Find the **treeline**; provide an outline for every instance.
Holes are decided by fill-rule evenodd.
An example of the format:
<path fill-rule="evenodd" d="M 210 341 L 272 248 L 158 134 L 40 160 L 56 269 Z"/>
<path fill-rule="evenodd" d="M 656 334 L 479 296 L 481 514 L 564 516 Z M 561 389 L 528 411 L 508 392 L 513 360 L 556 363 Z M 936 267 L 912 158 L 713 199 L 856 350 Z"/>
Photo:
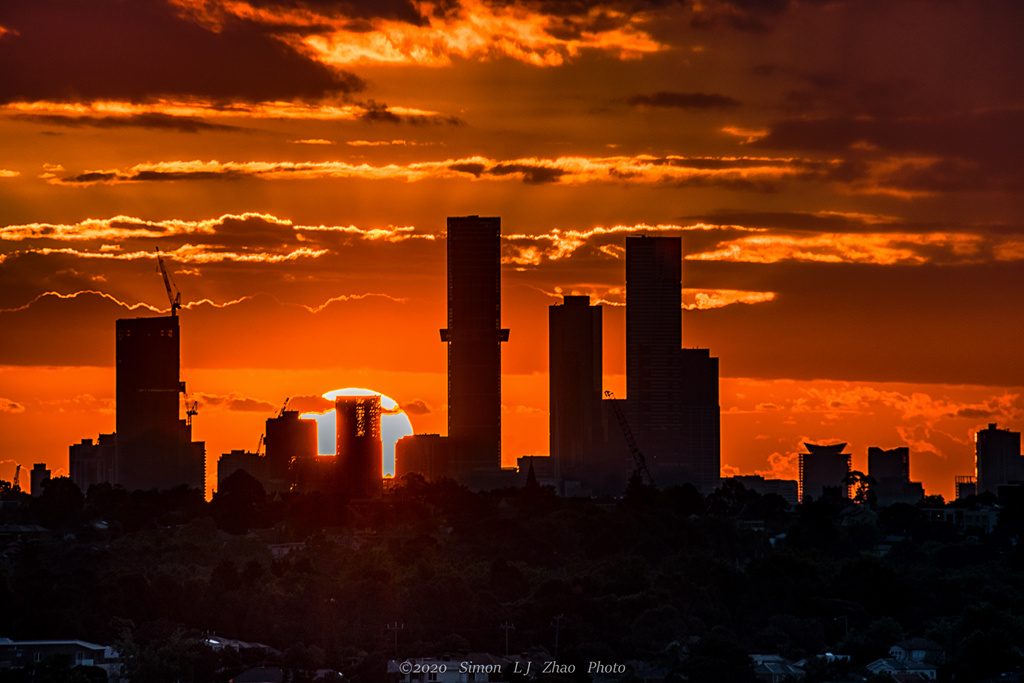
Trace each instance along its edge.
<path fill-rule="evenodd" d="M 197 491 L 132 492 L 96 485 L 83 495 L 69 479 L 51 479 L 42 496 L 3 508 L 0 525 L 40 525 L 50 530 L 8 542 L 0 566 L 0 636 L 15 639 L 79 639 L 118 646 L 138 680 L 221 681 L 258 662 L 252 653 L 214 652 L 200 641 L 203 633 L 268 645 L 283 653 L 272 662 L 300 673 L 326 665 L 360 681 L 384 681 L 387 659 L 476 651 L 512 653 L 544 650 L 562 662 L 576 664 L 582 682 L 588 661 L 642 661 L 664 670 L 672 681 L 754 681 L 748 653 L 778 653 L 795 660 L 829 651 L 850 655 L 854 668 L 884 656 L 895 641 L 914 636 L 928 637 L 946 648 L 943 680 L 978 681 L 1024 664 L 1024 549 L 1017 542 L 1021 514 L 1009 504 L 995 534 L 965 535 L 909 504 L 877 509 L 838 500 L 815 501 L 791 509 L 778 495 L 761 496 L 730 481 L 708 497 L 689 486 L 658 491 L 634 481 L 616 500 L 563 499 L 538 486 L 475 495 L 451 481 L 432 483 L 408 476 L 381 502 L 346 501 L 316 494 L 269 497 L 257 481 L 240 471 L 227 480 L 210 503 Z M 839 680 L 842 667 L 813 663 L 805 681 Z M 7 502 L 21 495 L 6 489 Z"/>

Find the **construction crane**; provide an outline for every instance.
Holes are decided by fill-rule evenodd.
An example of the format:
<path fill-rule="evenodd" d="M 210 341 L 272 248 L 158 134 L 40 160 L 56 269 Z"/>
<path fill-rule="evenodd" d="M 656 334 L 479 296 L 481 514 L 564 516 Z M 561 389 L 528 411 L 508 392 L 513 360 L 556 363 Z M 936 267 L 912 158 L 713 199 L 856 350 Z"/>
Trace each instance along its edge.
<path fill-rule="evenodd" d="M 17 463 L 12 485 L 12 489 L 16 490 L 20 489 L 20 483 L 19 485 L 20 477 L 20 472 L 22 465 Z"/>
<path fill-rule="evenodd" d="M 634 476 L 641 477 L 645 477 L 650 485 L 654 487 L 654 482 L 646 463 L 645 457 L 635 441 L 632 431 L 625 416 L 620 409 L 617 401 L 611 391 L 604 391 L 605 395 L 610 401 L 613 410 L 619 422 L 624 437 L 636 467 L 634 471 Z"/>
<path fill-rule="evenodd" d="M 198 413 L 198 402 L 199 401 L 195 400 L 190 403 L 186 400 L 186 425 L 191 427 L 192 423 L 192 417 Z"/>
<path fill-rule="evenodd" d="M 283 417 L 284 414 L 290 401 L 290 397 L 289 397 L 285 399 L 283 404 L 277 416 L 278 418 Z"/>
<path fill-rule="evenodd" d="M 159 248 L 156 248 L 156 255 L 159 269 L 162 275 L 166 291 L 171 307 L 171 315 L 176 316 L 178 309 L 180 309 L 181 294 L 174 285 L 167 271 L 160 253 Z"/>

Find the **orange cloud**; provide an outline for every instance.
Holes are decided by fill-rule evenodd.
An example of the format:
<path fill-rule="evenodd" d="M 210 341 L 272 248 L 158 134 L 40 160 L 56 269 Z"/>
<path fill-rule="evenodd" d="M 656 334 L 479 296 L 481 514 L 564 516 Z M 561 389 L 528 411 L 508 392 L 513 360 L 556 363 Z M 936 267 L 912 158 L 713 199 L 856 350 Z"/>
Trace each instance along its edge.
<path fill-rule="evenodd" d="M 643 12 L 625 12 L 609 6 L 596 6 L 577 17 L 544 15 L 520 5 L 464 0 L 456 11 L 443 11 L 434 2 L 412 1 L 422 20 L 417 24 L 380 16 L 355 23 L 348 17 L 327 15 L 281 8 L 255 8 L 241 1 L 223 8 L 237 16 L 270 24 L 279 24 L 283 21 L 310 28 L 302 37 L 295 35 L 284 38 L 300 49 L 312 52 L 322 62 L 334 65 L 371 64 L 411 64 L 433 67 L 448 66 L 453 57 L 470 58 L 507 57 L 539 67 L 558 66 L 588 50 L 600 51 L 622 59 L 631 59 L 668 49 L 643 28 L 653 17 Z"/>
<path fill-rule="evenodd" d="M 866 263 L 882 265 L 918 265 L 936 261 L 936 250 L 959 262 L 966 263 L 981 261 L 986 238 L 977 234 L 945 232 L 923 234 L 901 233 L 846 234 L 826 233 L 805 236 L 763 235 L 743 237 L 722 243 L 714 250 L 685 256 L 689 260 L 723 261 L 753 263 L 776 263 L 782 261 L 799 261 L 833 263 Z M 1013 249 L 999 253 L 1013 256 Z"/>
<path fill-rule="evenodd" d="M 20 172 L 6 169 L 0 169 L 0 178 L 9 178 L 18 177 L 20 174 Z"/>
<path fill-rule="evenodd" d="M 9 413 L 16 414 L 25 412 L 25 408 L 24 405 L 12 400 L 0 397 L 0 413 Z"/>
<path fill-rule="evenodd" d="M 773 292 L 762 292 L 722 289 L 715 289 L 711 290 L 684 290 L 684 301 L 683 308 L 687 310 L 703 310 L 719 308 L 739 303 L 750 305 L 772 301 L 777 295 Z M 684 303 L 689 298 L 693 298 L 693 303 Z"/>

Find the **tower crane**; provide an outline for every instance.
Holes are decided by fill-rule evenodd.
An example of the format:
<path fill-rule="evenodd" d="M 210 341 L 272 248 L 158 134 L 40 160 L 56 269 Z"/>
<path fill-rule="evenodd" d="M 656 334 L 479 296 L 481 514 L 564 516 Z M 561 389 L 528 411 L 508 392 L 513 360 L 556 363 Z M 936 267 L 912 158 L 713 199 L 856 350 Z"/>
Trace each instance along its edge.
<path fill-rule="evenodd" d="M 190 403 L 188 402 L 186 397 L 186 422 L 187 426 L 191 427 L 192 423 L 192 417 L 198 413 L 198 401 L 194 400 Z"/>
<path fill-rule="evenodd" d="M 291 396 L 285 399 L 283 404 L 277 416 L 278 418 L 283 417 L 284 414 L 290 401 Z"/>
<path fill-rule="evenodd" d="M 12 489 L 20 489 L 20 483 L 19 485 L 20 477 L 20 471 L 23 466 L 17 463 L 12 485 Z"/>
<path fill-rule="evenodd" d="M 653 478 L 647 466 L 645 457 L 635 441 L 632 431 L 625 416 L 620 409 L 611 391 L 604 391 L 606 398 L 610 399 L 612 408 L 619 422 L 624 437 L 636 467 L 634 471 L 634 476 L 645 477 L 650 485 L 654 486 Z"/>
<path fill-rule="evenodd" d="M 162 275 L 166 291 L 171 307 L 171 315 L 176 317 L 178 309 L 180 309 L 181 294 L 173 283 L 167 271 L 160 253 L 159 248 L 156 248 L 156 256 L 159 269 Z"/>

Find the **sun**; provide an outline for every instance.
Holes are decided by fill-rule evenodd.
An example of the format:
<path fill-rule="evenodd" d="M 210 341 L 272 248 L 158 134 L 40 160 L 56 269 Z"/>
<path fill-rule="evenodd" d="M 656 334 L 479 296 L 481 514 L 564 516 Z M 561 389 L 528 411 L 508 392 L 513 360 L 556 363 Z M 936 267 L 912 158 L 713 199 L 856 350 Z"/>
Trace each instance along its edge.
<path fill-rule="evenodd" d="M 382 411 L 381 422 L 381 431 L 383 451 L 383 474 L 393 476 L 395 469 L 395 445 L 398 440 L 414 433 L 410 420 L 395 400 L 381 393 L 367 389 L 350 387 L 325 393 L 322 397 L 333 403 L 337 396 L 353 396 L 380 395 Z M 301 414 L 302 418 L 316 420 L 318 435 L 318 454 L 323 455 L 336 455 L 336 415 L 333 408 L 321 413 L 312 412 Z"/>

